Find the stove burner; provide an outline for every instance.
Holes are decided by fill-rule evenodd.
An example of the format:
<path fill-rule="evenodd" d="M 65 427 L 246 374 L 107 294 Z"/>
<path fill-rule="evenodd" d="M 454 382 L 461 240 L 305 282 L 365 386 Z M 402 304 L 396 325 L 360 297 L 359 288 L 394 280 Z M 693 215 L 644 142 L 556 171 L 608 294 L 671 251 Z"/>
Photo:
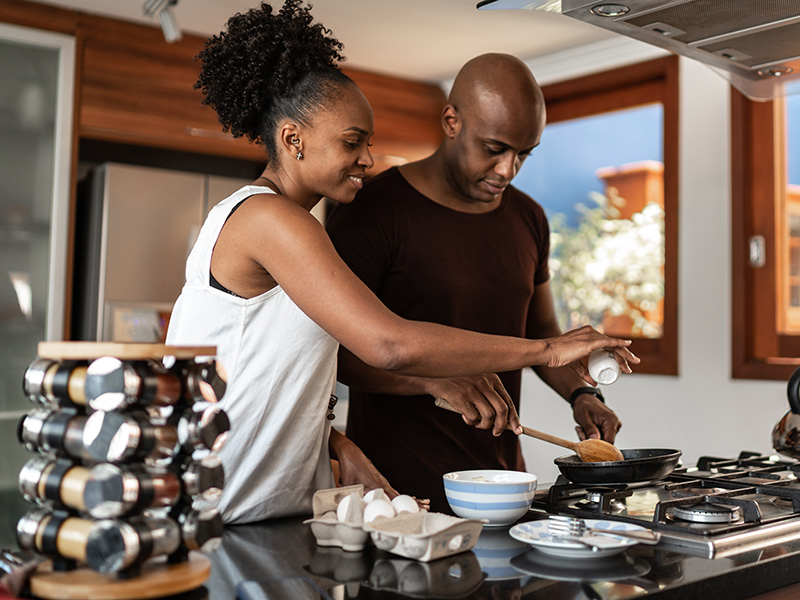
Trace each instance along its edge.
<path fill-rule="evenodd" d="M 685 506 L 676 506 L 669 509 L 671 518 L 697 523 L 731 523 L 738 519 L 740 514 L 740 509 L 736 506 L 707 503 L 706 502 Z"/>
<path fill-rule="evenodd" d="M 585 498 L 588 503 L 595 504 L 599 503 L 602 499 L 604 494 L 613 492 L 618 490 L 614 488 L 600 487 L 594 488 L 587 488 Z"/>
<path fill-rule="evenodd" d="M 688 496 L 703 496 L 723 493 L 727 490 L 723 488 L 713 487 L 680 487 L 673 490 L 671 490 L 671 495 L 676 498 L 684 498 Z"/>
<path fill-rule="evenodd" d="M 575 507 L 590 510 L 598 510 L 604 498 L 607 494 L 611 494 L 620 491 L 620 488 L 606 487 L 593 487 L 584 489 L 584 498 L 575 503 Z M 623 511 L 626 506 L 624 497 L 622 498 L 611 498 L 606 506 L 606 510 L 613 514 Z"/>

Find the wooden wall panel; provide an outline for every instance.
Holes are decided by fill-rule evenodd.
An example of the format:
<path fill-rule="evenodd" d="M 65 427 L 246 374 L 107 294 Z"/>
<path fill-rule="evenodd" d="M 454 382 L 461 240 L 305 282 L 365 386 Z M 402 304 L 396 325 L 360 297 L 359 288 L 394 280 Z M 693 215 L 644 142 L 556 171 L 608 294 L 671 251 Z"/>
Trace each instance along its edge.
<path fill-rule="evenodd" d="M 83 41 L 83 76 L 80 82 L 80 107 L 78 129 L 81 138 L 98 139 L 259 160 L 262 152 L 246 140 L 223 134 L 213 110 L 202 106 L 200 92 L 192 88 L 199 71 L 199 64 L 193 60 L 203 45 L 203 38 L 185 35 L 179 43 L 167 44 L 158 28 L 81 14 L 78 23 L 78 31 Z"/>
<path fill-rule="evenodd" d="M 50 5 L 44 5 L 22 0 L 1 0 L 0 5 L 0 22 L 74 35 L 76 27 L 77 12 Z"/>

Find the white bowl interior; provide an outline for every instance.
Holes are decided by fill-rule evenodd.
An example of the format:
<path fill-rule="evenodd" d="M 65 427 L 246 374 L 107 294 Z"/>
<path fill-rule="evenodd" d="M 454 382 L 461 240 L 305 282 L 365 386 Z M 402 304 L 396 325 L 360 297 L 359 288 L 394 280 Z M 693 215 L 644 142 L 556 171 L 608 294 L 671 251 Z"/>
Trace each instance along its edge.
<path fill-rule="evenodd" d="M 477 484 L 484 484 L 491 485 L 495 484 L 524 483 L 538 482 L 537 476 L 531 473 L 515 471 L 482 469 L 484 470 L 473 470 L 457 471 L 445 474 L 443 477 L 449 481 L 458 482 L 467 482 Z"/>

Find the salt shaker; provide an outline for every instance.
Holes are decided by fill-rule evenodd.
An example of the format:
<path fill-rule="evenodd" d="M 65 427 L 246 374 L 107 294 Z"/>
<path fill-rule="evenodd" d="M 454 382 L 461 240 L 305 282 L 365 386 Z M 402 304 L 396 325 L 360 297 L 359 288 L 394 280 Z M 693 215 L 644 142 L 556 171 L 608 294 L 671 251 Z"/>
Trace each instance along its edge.
<path fill-rule="evenodd" d="M 620 366 L 612 353 L 604 349 L 598 349 L 591 353 L 588 360 L 588 369 L 591 377 L 600 384 L 607 385 L 614 383 L 618 379 L 620 372 Z"/>

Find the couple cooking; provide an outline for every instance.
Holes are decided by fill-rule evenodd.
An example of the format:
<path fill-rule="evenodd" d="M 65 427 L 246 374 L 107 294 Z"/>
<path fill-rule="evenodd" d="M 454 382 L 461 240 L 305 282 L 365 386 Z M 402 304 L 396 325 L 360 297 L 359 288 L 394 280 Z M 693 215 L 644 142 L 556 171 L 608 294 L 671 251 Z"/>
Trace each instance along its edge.
<path fill-rule="evenodd" d="M 629 350 L 630 341 L 607 337 L 588 326 L 562 334 L 556 320 L 548 275 L 549 228 L 542 207 L 509 184 L 540 139 L 546 121 L 542 92 L 524 62 L 505 54 L 486 54 L 468 61 L 459 72 L 442 113 L 443 142 L 431 156 L 370 177 L 373 115 L 364 93 L 339 69 L 343 47 L 299 0 L 288 0 L 279 8 L 265 4 L 228 20 L 226 31 L 210 38 L 199 55 L 203 68 L 196 84 L 226 130 L 264 145 L 267 165 L 259 178 L 214 206 L 187 261 L 185 284 L 172 314 L 166 343 L 176 345 L 214 345 L 230 376 L 222 406 L 231 419 L 231 435 L 221 452 L 227 480 L 219 508 L 227 524 L 310 513 L 313 492 L 337 483 L 412 495 L 435 511 L 448 512 L 440 478 L 448 471 L 482 468 L 524 470 L 519 441 L 520 369 L 529 366 L 572 407 L 579 437 L 613 441 L 621 422 L 605 403 L 586 367 L 587 356 L 598 348 L 610 349 L 626 374 L 639 359 Z M 329 426 L 336 378 L 351 387 L 346 436 Z M 324 197 L 336 202 L 326 229 L 308 212 Z M 461 416 L 436 408 L 434 398 L 445 398 Z M 339 480 L 335 483 L 330 459 L 337 461 Z"/>

